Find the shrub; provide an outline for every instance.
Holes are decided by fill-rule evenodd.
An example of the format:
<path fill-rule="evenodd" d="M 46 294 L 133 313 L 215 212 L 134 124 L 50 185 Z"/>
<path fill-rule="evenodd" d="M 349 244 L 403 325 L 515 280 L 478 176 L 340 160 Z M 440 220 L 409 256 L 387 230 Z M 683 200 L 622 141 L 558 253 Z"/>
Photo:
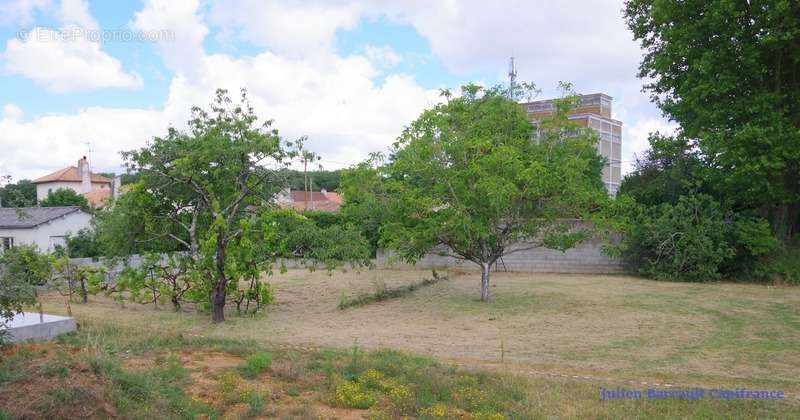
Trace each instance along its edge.
<path fill-rule="evenodd" d="M 35 246 L 17 246 L 0 253 L 0 346 L 7 341 L 6 323 L 12 319 L 16 313 L 20 313 L 25 305 L 33 305 L 36 301 L 36 292 L 35 285 L 42 284 L 49 278 L 52 268 L 48 257 L 39 253 Z"/>
<path fill-rule="evenodd" d="M 758 261 L 753 270 L 753 276 L 758 279 L 775 281 L 792 284 L 800 285 L 800 247 L 787 247 L 779 249 Z"/>
<path fill-rule="evenodd" d="M 630 229 L 624 239 L 625 255 L 637 266 L 641 274 L 658 279 L 696 281 L 714 280 L 719 278 L 721 264 L 734 255 L 734 249 L 729 240 L 729 228 L 720 205 L 709 196 L 701 195 L 681 196 L 677 203 L 650 207 L 638 206 L 633 211 Z"/>

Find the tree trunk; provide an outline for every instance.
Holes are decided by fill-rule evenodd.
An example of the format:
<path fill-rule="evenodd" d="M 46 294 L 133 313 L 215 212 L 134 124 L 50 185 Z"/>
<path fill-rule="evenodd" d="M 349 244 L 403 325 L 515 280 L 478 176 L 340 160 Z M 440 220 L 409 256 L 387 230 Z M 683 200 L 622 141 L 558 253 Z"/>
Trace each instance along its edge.
<path fill-rule="evenodd" d="M 219 232 L 217 241 L 216 260 L 215 262 L 217 273 L 215 284 L 211 291 L 212 321 L 216 323 L 225 321 L 224 308 L 226 301 L 226 291 L 227 279 L 225 273 L 225 243 L 223 237 L 223 232 Z"/>
<path fill-rule="evenodd" d="M 226 297 L 224 280 L 218 279 L 211 291 L 212 318 L 212 322 L 218 323 L 219 322 L 224 322 L 225 318 L 224 313 L 224 309 Z"/>
<path fill-rule="evenodd" d="M 490 270 L 491 264 L 486 262 L 480 263 L 481 267 L 481 300 L 485 302 L 489 300 L 490 294 L 489 288 Z"/>
<path fill-rule="evenodd" d="M 88 303 L 88 294 L 85 282 L 85 277 L 81 276 L 79 277 L 80 287 L 80 291 L 82 302 L 84 304 Z"/>

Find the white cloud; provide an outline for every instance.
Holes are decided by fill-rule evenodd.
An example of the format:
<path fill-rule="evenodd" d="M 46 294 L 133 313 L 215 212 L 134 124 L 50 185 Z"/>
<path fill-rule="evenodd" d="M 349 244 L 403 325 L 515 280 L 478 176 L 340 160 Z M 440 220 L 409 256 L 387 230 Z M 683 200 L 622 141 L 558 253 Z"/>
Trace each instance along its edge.
<path fill-rule="evenodd" d="M 330 51 L 337 30 L 355 27 L 358 23 L 361 8 L 354 4 L 341 2 L 311 2 L 292 0 L 282 0 L 265 2 L 258 0 L 244 0 L 237 2 L 236 7 L 232 7 L 229 1 L 213 0 L 209 20 L 211 24 L 221 27 L 223 36 L 235 38 L 268 48 L 275 52 L 292 57 L 308 57 Z"/>
<path fill-rule="evenodd" d="M 136 13 L 130 25 L 133 29 L 148 32 L 170 30 L 174 36 L 160 39 L 158 43 L 158 47 L 162 57 L 168 67 L 180 75 L 187 77 L 195 77 L 197 68 L 201 65 L 204 54 L 202 43 L 208 32 L 199 9 L 199 0 L 174 1 L 166 0 L 147 0 L 142 10 Z"/>
<path fill-rule="evenodd" d="M 142 79 L 136 73 L 126 73 L 119 61 L 101 50 L 100 44 L 89 41 L 80 36 L 70 40 L 64 37 L 60 31 L 44 28 L 35 28 L 24 40 L 12 39 L 7 42 L 5 50 L 1 56 L 5 71 L 11 74 L 17 74 L 29 78 L 53 92 L 68 92 L 106 88 L 115 88 L 136 89 L 142 86 Z"/>
<path fill-rule="evenodd" d="M 373 151 L 385 150 L 408 124 L 425 108 L 438 101 L 438 92 L 421 88 L 411 77 L 390 75 L 378 86 L 373 80 L 378 73 L 370 60 L 362 56 L 334 57 L 323 63 L 313 60 L 294 59 L 272 53 L 266 52 L 253 57 L 236 59 L 223 55 L 210 55 L 205 58 L 199 84 L 187 78 L 178 78 L 173 81 L 165 110 L 169 121 L 184 121 L 190 105 L 207 105 L 216 87 L 226 88 L 234 97 L 242 87 L 246 87 L 256 110 L 263 118 L 274 119 L 277 126 L 288 139 L 306 135 L 310 136 L 308 146 L 329 162 L 356 163 Z M 343 166 L 335 163 L 328 166 Z"/>
<path fill-rule="evenodd" d="M 32 24 L 34 19 L 35 10 L 44 10 L 52 7 L 52 0 L 0 0 L 0 10 L 3 10 L 0 14 L 0 25 L 17 25 L 18 29 L 21 29 Z"/>
<path fill-rule="evenodd" d="M 366 45 L 364 48 L 364 55 L 371 61 L 377 65 L 386 68 L 394 67 L 402 61 L 402 57 L 390 46 L 380 46 Z"/>
<path fill-rule="evenodd" d="M 8 151 L 0 160 L 0 173 L 12 173 L 15 178 L 36 177 L 71 163 L 74 157 L 85 153 L 87 141 L 91 141 L 93 165 L 97 170 L 119 171 L 121 161 L 118 151 L 142 146 L 151 136 L 163 134 L 168 125 L 184 127 L 192 105 L 204 106 L 211 102 L 215 88 L 226 88 L 236 100 L 240 87 L 246 87 L 256 111 L 262 119 L 275 119 L 275 125 L 288 140 L 309 135 L 308 148 L 322 155 L 324 165 L 332 169 L 361 161 L 372 151 L 384 150 L 393 142 L 404 126 L 409 123 L 424 109 L 438 101 L 438 92 L 422 89 L 409 76 L 389 76 L 378 86 L 372 81 L 377 72 L 369 60 L 361 56 L 338 58 L 326 64 L 288 58 L 267 52 L 253 57 L 236 59 L 223 55 L 211 55 L 204 57 L 196 80 L 180 76 L 173 78 L 168 98 L 162 110 L 87 108 L 75 114 L 51 115 L 24 122 L 12 112 L 6 112 L 0 123 L 0 148 Z"/>
<path fill-rule="evenodd" d="M 4 105 L 3 109 L 2 118 L 11 121 L 20 121 L 24 117 L 24 113 L 21 108 L 14 104 L 8 104 Z"/>
<path fill-rule="evenodd" d="M 0 149 L 5 150 L 0 159 L 0 174 L 12 174 L 14 179 L 35 178 L 75 163 L 81 156 L 87 154 L 87 142 L 91 142 L 93 168 L 100 170 L 118 170 L 120 160 L 118 152 L 142 145 L 146 139 L 163 132 L 164 123 L 160 112 L 147 110 L 96 108 L 86 108 L 74 114 L 64 115 L 47 115 L 27 121 L 11 118 L 7 114 L 0 121 Z"/>
<path fill-rule="evenodd" d="M 90 14 L 89 9 L 89 5 L 87 0 L 62 0 L 59 11 L 59 17 L 61 22 L 66 25 L 74 25 L 85 29 L 96 30 L 100 27 L 98 24 Z"/>
<path fill-rule="evenodd" d="M 662 119 L 646 118 L 638 120 L 631 126 L 625 128 L 623 148 L 623 158 L 622 169 L 623 173 L 627 173 L 633 170 L 636 156 L 642 156 L 643 152 L 649 149 L 648 137 L 650 133 L 659 132 L 665 135 L 670 135 L 675 133 L 677 126 L 673 123 L 666 122 Z"/>

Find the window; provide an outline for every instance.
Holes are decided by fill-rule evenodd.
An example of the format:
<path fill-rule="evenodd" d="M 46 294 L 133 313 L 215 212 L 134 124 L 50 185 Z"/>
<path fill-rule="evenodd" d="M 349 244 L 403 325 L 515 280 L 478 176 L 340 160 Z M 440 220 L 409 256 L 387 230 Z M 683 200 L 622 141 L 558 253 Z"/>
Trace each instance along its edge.
<path fill-rule="evenodd" d="M 58 248 L 58 247 L 62 247 L 62 248 L 66 246 L 66 237 L 64 236 L 50 236 L 50 248 L 48 249 L 54 250 Z"/>
<path fill-rule="evenodd" d="M 0 237 L 0 251 L 4 251 L 10 249 L 14 246 L 14 238 L 12 237 Z"/>

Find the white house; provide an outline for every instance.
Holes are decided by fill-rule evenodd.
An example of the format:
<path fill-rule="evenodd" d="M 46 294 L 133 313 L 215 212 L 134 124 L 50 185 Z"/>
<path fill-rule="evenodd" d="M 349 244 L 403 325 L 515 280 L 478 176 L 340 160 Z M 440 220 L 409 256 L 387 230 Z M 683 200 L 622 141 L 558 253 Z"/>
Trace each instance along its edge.
<path fill-rule="evenodd" d="M 70 166 L 57 171 L 34 180 L 32 183 L 36 185 L 37 201 L 40 202 L 46 198 L 48 194 L 62 188 L 68 188 L 84 196 L 92 207 L 96 208 L 103 207 L 108 199 L 113 196 L 119 191 L 119 178 L 112 179 L 91 173 L 88 161 L 85 156 L 78 161 L 78 166 Z"/>
<path fill-rule="evenodd" d="M 65 245 L 65 239 L 67 235 L 76 233 L 81 229 L 90 227 L 91 215 L 85 212 L 78 207 L 33 207 L 31 208 L 0 208 L 0 252 L 14 246 L 24 244 L 28 245 L 33 244 L 37 245 L 40 251 L 45 252 L 53 251 L 56 245 Z"/>

